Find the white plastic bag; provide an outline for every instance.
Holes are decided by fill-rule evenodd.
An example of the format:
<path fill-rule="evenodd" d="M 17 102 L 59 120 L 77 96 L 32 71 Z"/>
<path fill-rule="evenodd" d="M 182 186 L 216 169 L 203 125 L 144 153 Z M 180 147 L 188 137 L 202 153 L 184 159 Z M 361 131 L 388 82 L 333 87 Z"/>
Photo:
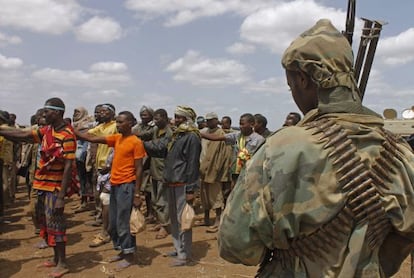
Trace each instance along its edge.
<path fill-rule="evenodd" d="M 146 226 L 145 219 L 144 215 L 142 213 L 139 208 L 133 207 L 131 212 L 130 221 L 130 233 L 134 236 L 139 233 L 145 230 Z"/>
<path fill-rule="evenodd" d="M 181 229 L 182 231 L 186 231 L 191 230 L 195 220 L 195 212 L 192 206 L 187 203 L 186 203 L 181 216 Z"/>

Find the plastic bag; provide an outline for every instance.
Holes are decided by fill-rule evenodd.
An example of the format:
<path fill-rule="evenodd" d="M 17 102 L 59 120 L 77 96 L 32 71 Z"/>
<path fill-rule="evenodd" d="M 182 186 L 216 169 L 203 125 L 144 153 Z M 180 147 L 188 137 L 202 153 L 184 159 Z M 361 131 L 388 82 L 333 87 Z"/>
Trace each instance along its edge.
<path fill-rule="evenodd" d="M 130 221 L 130 233 L 134 236 L 139 233 L 145 230 L 146 226 L 145 219 L 144 215 L 142 213 L 139 208 L 133 207 L 131 212 Z"/>
<path fill-rule="evenodd" d="M 195 212 L 192 206 L 187 203 L 186 203 L 181 216 L 181 230 L 184 231 L 191 230 L 195 220 Z"/>

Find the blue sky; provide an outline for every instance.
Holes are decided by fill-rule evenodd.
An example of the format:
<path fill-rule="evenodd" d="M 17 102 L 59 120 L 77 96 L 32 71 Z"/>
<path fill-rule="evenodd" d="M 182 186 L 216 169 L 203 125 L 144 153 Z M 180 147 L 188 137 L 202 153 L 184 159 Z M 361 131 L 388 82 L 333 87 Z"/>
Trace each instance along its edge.
<path fill-rule="evenodd" d="M 330 18 L 338 29 L 344 29 L 347 0 L 304 0 L 288 1 L 266 0 L 122 0 L 113 1 L 91 0 L 0 0 L 0 109 L 15 113 L 19 123 L 28 124 L 30 116 L 50 97 L 57 96 L 62 98 L 67 106 L 66 116 L 72 116 L 74 107 L 85 106 L 91 113 L 95 104 L 107 102 L 113 103 L 118 111 L 129 110 L 137 116 L 141 105 L 148 105 L 154 108 L 165 108 L 171 116 L 175 106 L 183 104 L 192 106 L 200 116 L 213 111 L 221 116 L 230 115 L 236 124 L 240 115 L 247 112 L 264 114 L 268 119 L 269 127 L 274 130 L 281 126 L 287 113 L 291 111 L 298 111 L 290 95 L 280 63 L 281 54 L 291 41 L 321 18 Z M 387 107 L 393 107 L 399 112 L 414 105 L 414 81 L 412 77 L 414 62 L 414 26 L 411 13 L 414 9 L 414 1 L 368 0 L 358 0 L 357 5 L 357 16 L 386 21 L 381 37 L 364 101 L 365 105 L 380 113 Z M 362 23 L 357 21 L 354 39 L 354 49 L 358 44 Z"/>

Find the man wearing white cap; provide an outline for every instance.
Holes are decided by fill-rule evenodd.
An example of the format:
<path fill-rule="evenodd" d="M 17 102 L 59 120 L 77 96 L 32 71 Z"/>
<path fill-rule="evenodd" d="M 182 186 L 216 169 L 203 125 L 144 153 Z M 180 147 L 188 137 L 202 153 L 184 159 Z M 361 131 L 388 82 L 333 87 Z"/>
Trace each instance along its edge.
<path fill-rule="evenodd" d="M 206 142 L 203 145 L 203 153 L 206 153 L 201 160 L 200 168 L 201 186 L 201 198 L 204 211 L 204 223 L 206 226 L 210 225 L 210 215 L 209 213 L 211 209 L 215 210 L 216 216 L 214 224 L 207 229 L 207 232 L 217 232 L 222 209 L 224 205 L 221 183 L 230 181 L 229 169 L 230 165 L 226 165 L 227 160 L 226 157 L 227 151 L 226 153 L 227 144 L 223 141 L 218 141 L 202 140 Z M 218 127 L 218 114 L 211 112 L 206 114 L 207 127 L 208 127 L 205 133 L 212 134 L 219 136 L 223 136 L 226 134 L 222 129 Z"/>

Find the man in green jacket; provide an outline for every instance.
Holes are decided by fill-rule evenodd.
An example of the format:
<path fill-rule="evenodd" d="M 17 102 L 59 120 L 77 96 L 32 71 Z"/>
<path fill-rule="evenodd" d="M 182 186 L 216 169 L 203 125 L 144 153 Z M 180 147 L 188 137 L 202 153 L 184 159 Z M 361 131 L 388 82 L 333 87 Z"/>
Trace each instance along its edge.
<path fill-rule="evenodd" d="M 218 234 L 220 256 L 231 262 L 252 265 L 261 264 L 257 277 L 387 277 L 397 272 L 402 262 L 414 248 L 414 156 L 409 147 L 401 138 L 384 129 L 382 118 L 362 105 L 354 77 L 352 48 L 340 32 L 334 28 L 329 20 L 323 19 L 293 42 L 284 53 L 282 62 L 293 97 L 305 118 L 296 126 L 283 128 L 268 138 L 247 164 L 229 198 Z"/>

